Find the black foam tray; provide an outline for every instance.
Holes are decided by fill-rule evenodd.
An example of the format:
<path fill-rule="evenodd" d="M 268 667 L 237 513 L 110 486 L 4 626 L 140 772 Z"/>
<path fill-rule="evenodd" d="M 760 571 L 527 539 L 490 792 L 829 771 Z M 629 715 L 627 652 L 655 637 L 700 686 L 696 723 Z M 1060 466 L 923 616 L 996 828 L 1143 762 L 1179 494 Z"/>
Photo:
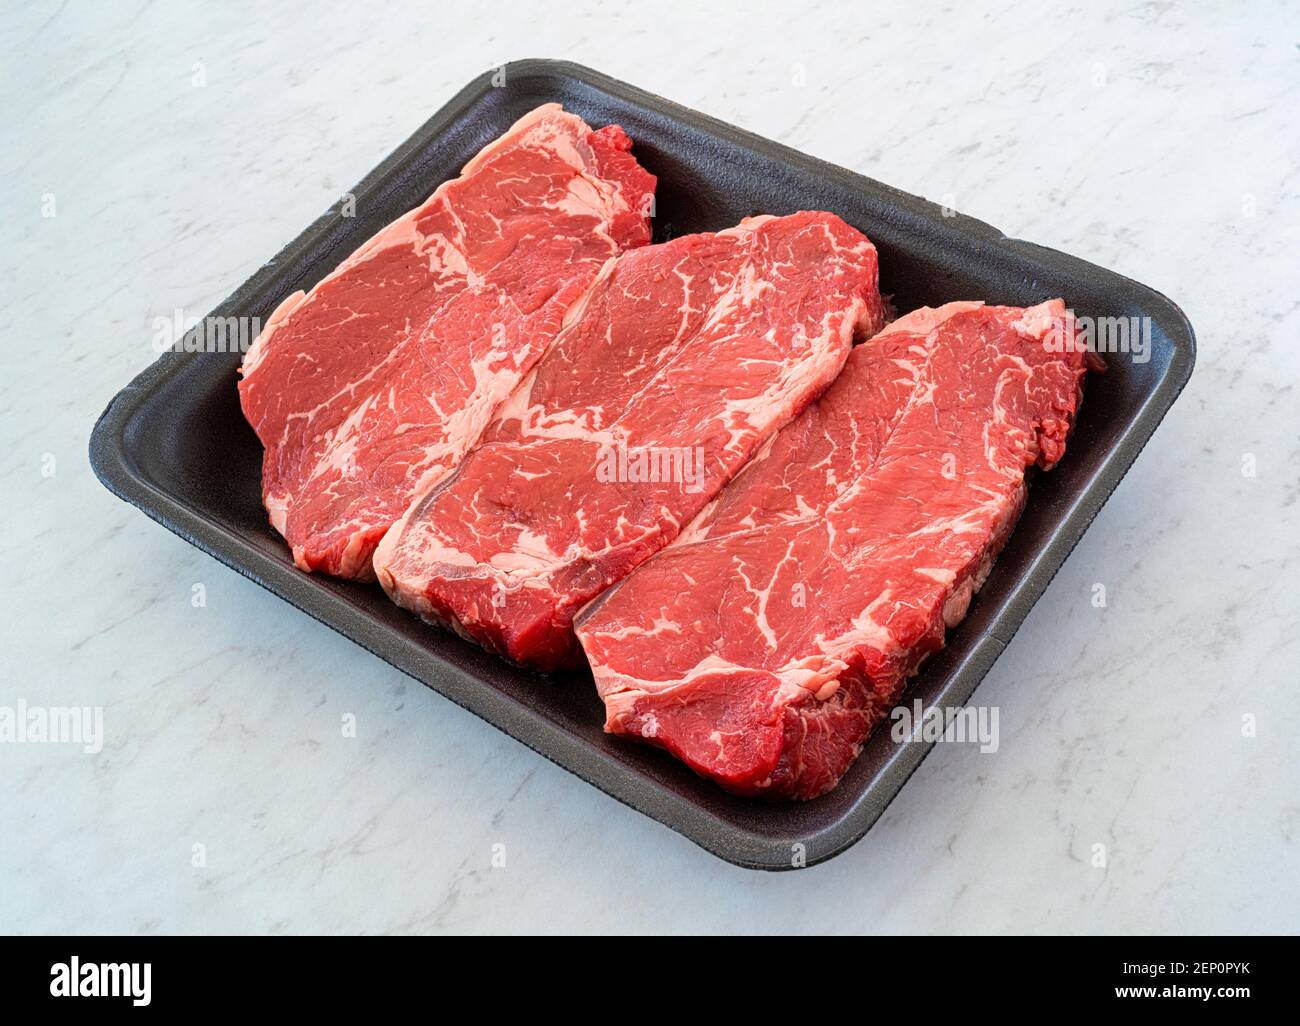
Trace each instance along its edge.
<path fill-rule="evenodd" d="M 1193 368 L 1195 347 L 1192 329 L 1175 304 L 1146 286 L 1062 253 L 1006 237 L 988 225 L 744 132 L 577 65 L 532 59 L 507 65 L 502 87 L 489 72 L 471 83 L 353 189 L 355 217 L 331 208 L 212 313 L 266 318 L 286 293 L 313 285 L 377 229 L 419 202 L 527 110 L 554 100 L 598 126 L 617 121 L 633 136 L 637 158 L 659 178 L 655 240 L 731 226 L 750 214 L 820 209 L 834 212 L 869 235 L 880 251 L 881 285 L 900 311 L 964 298 L 1024 306 L 1061 295 L 1081 316 L 1149 317 L 1152 344 L 1146 363 L 1119 354 L 1105 375 L 1093 375 L 1068 455 L 1056 471 L 1034 480 L 1023 518 L 966 619 L 950 634 L 947 648 L 927 664 L 908 696 L 928 704 L 959 705 L 968 699 L 1181 391 Z M 90 445 L 93 468 L 109 489 L 179 535 L 615 798 L 680 832 L 719 857 L 746 867 L 778 869 L 830 859 L 863 836 L 930 750 L 925 742 L 897 743 L 878 730 L 836 791 L 809 803 L 765 803 L 730 797 L 661 752 L 603 734 L 601 705 L 587 676 L 550 680 L 514 668 L 447 633 L 429 628 L 390 603 L 379 589 L 298 572 L 259 503 L 260 444 L 240 414 L 236 390 L 238 354 L 168 352 L 115 397 L 95 427 Z"/>

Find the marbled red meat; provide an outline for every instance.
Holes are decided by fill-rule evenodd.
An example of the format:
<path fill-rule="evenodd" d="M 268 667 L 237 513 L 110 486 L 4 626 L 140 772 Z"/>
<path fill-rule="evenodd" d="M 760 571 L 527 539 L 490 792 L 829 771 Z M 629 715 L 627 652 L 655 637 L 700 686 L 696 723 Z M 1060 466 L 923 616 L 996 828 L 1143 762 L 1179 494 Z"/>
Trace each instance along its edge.
<path fill-rule="evenodd" d="M 649 210 L 655 181 L 630 154 L 631 141 L 618 125 L 596 131 L 551 103 L 529 113 L 467 164 L 460 177 L 439 187 L 426 202 L 381 230 L 310 291 L 296 292 L 280 304 L 244 361 L 240 391 L 243 410 L 265 447 L 262 489 L 272 525 L 288 540 L 298 567 L 354 578 L 371 578 L 373 547 L 413 500 L 448 474 L 479 436 L 494 411 L 550 346 L 570 311 L 581 302 L 607 262 L 621 251 L 650 241 Z"/>
<path fill-rule="evenodd" d="M 786 217 L 757 217 L 720 233 L 689 236 L 624 254 L 589 295 L 585 308 L 506 403 L 456 473 L 413 507 L 375 552 L 379 580 L 396 601 L 431 620 L 442 622 L 518 663 L 549 670 L 581 661 L 571 624 L 577 609 L 666 545 L 770 436 L 830 385 L 848 356 L 853 339 L 875 332 L 883 321 L 875 249 L 866 237 L 832 214 L 804 212 Z"/>
<path fill-rule="evenodd" d="M 957 303 L 907 314 L 853 352 L 835 385 L 769 444 L 672 544 L 582 611 L 576 626 L 606 708 L 608 730 L 660 745 L 731 792 L 780 798 L 812 798 L 832 788 L 853 762 L 873 727 L 887 714 L 924 657 L 942 646 L 946 629 L 961 620 L 1023 508 L 1028 466 L 1051 467 L 1062 458 L 1085 376 L 1084 352 L 1074 342 L 1073 320 L 1059 300 L 1028 309 Z"/>

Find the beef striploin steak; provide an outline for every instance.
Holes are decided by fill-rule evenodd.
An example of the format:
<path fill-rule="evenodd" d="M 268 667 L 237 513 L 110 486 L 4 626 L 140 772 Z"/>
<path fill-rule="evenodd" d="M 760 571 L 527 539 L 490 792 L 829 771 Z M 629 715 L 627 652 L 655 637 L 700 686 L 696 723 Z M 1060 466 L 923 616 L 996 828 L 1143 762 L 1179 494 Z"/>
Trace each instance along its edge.
<path fill-rule="evenodd" d="M 866 237 L 831 214 L 806 212 L 784 217 L 755 217 L 727 231 L 683 237 L 620 256 L 588 298 L 582 315 L 565 328 L 546 357 L 507 401 L 458 471 L 408 512 L 375 553 L 379 580 L 395 600 L 429 619 L 442 622 L 518 663 L 549 670 L 581 661 L 571 624 L 576 610 L 669 542 L 769 437 L 827 387 L 844 363 L 855 335 L 868 335 L 882 324 L 875 249 Z"/>
<path fill-rule="evenodd" d="M 578 117 L 551 103 L 532 111 L 470 161 L 459 178 L 441 185 L 426 202 L 378 232 L 308 293 L 296 292 L 282 302 L 245 358 L 240 391 L 243 410 L 265 447 L 262 492 L 272 525 L 288 540 L 298 567 L 354 578 L 371 578 L 373 547 L 413 499 L 447 474 L 479 436 L 493 412 L 552 343 L 568 313 L 590 288 L 604 264 L 620 251 L 650 241 L 649 209 L 655 181 L 630 154 L 631 141 L 618 125 L 593 131 Z"/>
<path fill-rule="evenodd" d="M 1028 309 L 959 303 L 911 312 L 856 349 L 833 387 L 770 443 L 670 546 L 581 612 L 576 628 L 606 706 L 608 730 L 660 745 L 733 793 L 808 799 L 830 790 L 851 765 L 872 728 L 887 714 L 923 658 L 942 646 L 945 629 L 959 622 L 1022 510 L 1027 466 L 1052 467 L 1062 456 L 1085 376 L 1083 351 L 1075 348 L 1073 320 L 1059 299 Z"/>

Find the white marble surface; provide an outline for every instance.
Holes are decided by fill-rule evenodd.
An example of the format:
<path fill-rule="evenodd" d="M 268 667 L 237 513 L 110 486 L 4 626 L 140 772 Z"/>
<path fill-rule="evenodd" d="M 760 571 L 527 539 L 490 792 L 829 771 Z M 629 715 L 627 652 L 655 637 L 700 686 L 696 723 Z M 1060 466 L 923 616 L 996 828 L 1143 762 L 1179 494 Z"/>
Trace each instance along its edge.
<path fill-rule="evenodd" d="M 4 524 L 0 704 L 103 706 L 106 744 L 97 756 L 70 745 L 0 744 L 0 929 L 11 931 L 1271 931 L 1300 929 L 1300 641 L 1300 434 L 1296 382 L 1300 361 L 1300 18 L 1293 3 L 1055 5 L 1055 9 L 911 2 L 894 6 L 773 3 L 746 15 L 629 3 L 563 15 L 518 5 L 364 5 L 132 3 L 20 4 L 0 27 L 3 199 L 0 306 L 10 369 L 0 384 Z M 480 70 L 523 56 L 567 57 L 801 149 L 1149 282 L 1181 303 L 1199 332 L 1199 363 L 1189 388 L 977 694 L 1001 710 L 1001 751 L 939 745 L 864 842 L 821 868 L 774 876 L 736 870 L 597 792 L 213 561 L 106 493 L 87 467 L 87 434 L 107 399 L 152 359 L 150 321 L 179 307 L 200 314 L 229 292 Z M 358 738 L 340 737 L 342 714 L 356 714 Z M 1096 582 L 1107 585 L 1107 608 L 1089 602 Z M 1090 864 L 1094 843 L 1107 846 L 1106 868 Z M 1242 737 L 1242 715 L 1256 716 L 1257 737 Z M 193 584 L 206 586 L 206 608 L 192 607 Z"/>

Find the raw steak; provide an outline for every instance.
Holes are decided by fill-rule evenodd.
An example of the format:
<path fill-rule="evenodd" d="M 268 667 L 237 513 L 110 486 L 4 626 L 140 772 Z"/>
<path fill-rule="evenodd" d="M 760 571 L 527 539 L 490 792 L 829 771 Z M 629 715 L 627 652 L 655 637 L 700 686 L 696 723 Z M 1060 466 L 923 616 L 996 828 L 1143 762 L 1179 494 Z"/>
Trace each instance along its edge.
<path fill-rule="evenodd" d="M 273 525 L 290 543 L 298 567 L 354 578 L 372 577 L 372 549 L 412 500 L 447 474 L 478 438 L 493 412 L 549 347 L 566 316 L 590 288 L 604 264 L 623 249 L 650 241 L 649 208 L 655 181 L 630 154 L 631 141 L 618 125 L 596 131 L 552 103 L 532 111 L 470 161 L 459 178 L 440 186 L 426 202 L 377 233 L 308 293 L 296 292 L 279 305 L 244 361 L 240 391 L 243 410 L 265 447 L 262 494 Z"/>
<path fill-rule="evenodd" d="M 776 437 L 670 546 L 580 613 L 577 630 L 607 709 L 607 730 L 657 743 L 733 793 L 810 799 L 831 789 L 852 763 L 873 726 L 887 714 L 924 657 L 942 646 L 945 628 L 958 623 L 1022 510 L 1027 466 L 1052 467 L 1062 456 L 1085 376 L 1083 352 L 1074 348 L 1073 320 L 1057 300 L 1027 309 L 960 303 L 912 312 L 857 348 L 828 392 Z"/>
<path fill-rule="evenodd" d="M 782 218 L 757 217 L 725 232 L 684 237 L 623 255 L 591 294 L 583 315 L 563 331 L 550 352 L 507 402 L 456 473 L 411 510 L 384 541 L 374 559 L 380 581 L 396 602 L 445 624 L 516 662 L 547 670 L 582 661 L 571 627 L 575 610 L 665 545 L 750 457 L 761 443 L 828 386 L 843 365 L 855 335 L 867 335 L 882 323 L 875 249 L 866 237 L 831 214 L 805 212 Z"/>

